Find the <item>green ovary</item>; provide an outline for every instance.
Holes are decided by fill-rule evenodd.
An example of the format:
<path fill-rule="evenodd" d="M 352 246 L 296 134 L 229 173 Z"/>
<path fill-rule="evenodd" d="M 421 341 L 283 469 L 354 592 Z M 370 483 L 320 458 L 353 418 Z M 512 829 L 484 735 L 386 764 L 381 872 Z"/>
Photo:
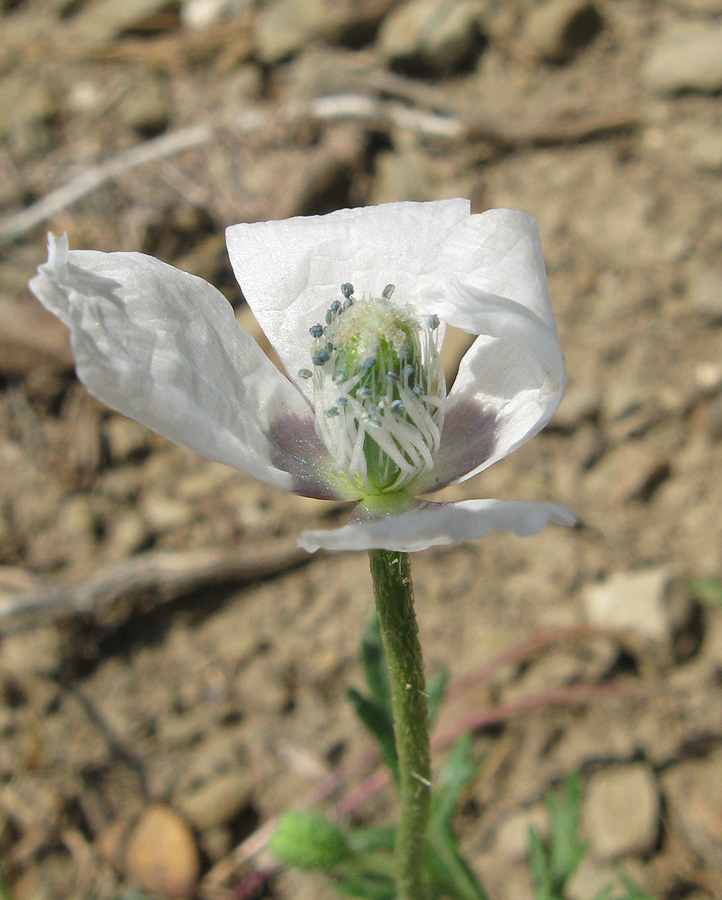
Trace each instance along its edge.
<path fill-rule="evenodd" d="M 357 385 L 348 391 L 349 396 L 361 401 L 365 400 L 369 410 L 369 423 L 364 437 L 363 452 L 366 464 L 366 480 L 375 492 L 382 493 L 392 488 L 402 473 L 402 467 L 389 454 L 379 442 L 391 443 L 400 457 L 413 467 L 416 462 L 383 425 L 374 427 L 374 407 L 384 403 L 386 415 L 392 415 L 398 420 L 413 425 L 405 412 L 394 413 L 391 406 L 396 402 L 403 403 L 401 385 L 410 391 L 418 384 L 421 394 L 427 391 L 426 374 L 422 366 L 418 365 L 420 350 L 413 326 L 408 322 L 396 320 L 393 325 L 391 338 L 385 334 L 377 335 L 375 342 L 364 341 L 365 347 L 353 346 L 357 342 L 352 339 L 347 346 L 339 349 L 336 361 L 337 367 L 347 372 L 365 371 Z M 361 370 L 361 364 L 370 357 L 376 360 L 367 370 Z M 389 372 L 395 379 L 389 379 Z M 378 442 L 374 433 L 378 432 Z"/>
<path fill-rule="evenodd" d="M 351 285 L 343 285 L 344 304 L 333 302 L 326 313 L 324 328 L 320 323 L 308 328 L 314 339 L 311 350 L 314 372 L 305 369 L 298 373 L 304 378 L 313 377 L 316 408 L 316 431 L 331 452 L 336 472 L 345 474 L 353 488 L 368 496 L 379 496 L 402 492 L 425 469 L 433 468 L 433 457 L 439 446 L 443 417 L 444 379 L 438 356 L 435 331 L 439 323 L 435 316 L 422 321 L 407 307 L 401 307 L 389 300 L 394 286 L 388 285 L 381 297 L 353 299 Z"/>

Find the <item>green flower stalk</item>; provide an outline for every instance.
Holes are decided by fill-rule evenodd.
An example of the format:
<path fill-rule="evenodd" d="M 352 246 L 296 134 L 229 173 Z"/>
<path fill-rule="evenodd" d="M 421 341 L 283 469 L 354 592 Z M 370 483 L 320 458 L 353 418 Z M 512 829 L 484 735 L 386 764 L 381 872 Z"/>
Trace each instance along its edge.
<path fill-rule="evenodd" d="M 371 571 L 381 635 L 389 674 L 399 773 L 400 814 L 395 848 L 398 891 L 398 900 L 429 900 L 426 878 L 426 836 L 431 796 L 431 778 L 428 715 L 423 661 L 414 606 L 414 597 L 408 554 L 376 550 L 369 553 Z"/>

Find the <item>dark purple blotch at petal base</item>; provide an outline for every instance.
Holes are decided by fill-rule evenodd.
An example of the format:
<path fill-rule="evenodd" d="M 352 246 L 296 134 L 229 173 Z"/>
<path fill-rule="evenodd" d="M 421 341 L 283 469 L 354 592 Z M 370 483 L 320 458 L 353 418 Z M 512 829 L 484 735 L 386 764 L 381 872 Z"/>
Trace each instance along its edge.
<path fill-rule="evenodd" d="M 349 499 L 332 488 L 328 481 L 331 466 L 328 451 L 315 433 L 315 417 L 310 409 L 307 416 L 285 415 L 271 423 L 267 436 L 271 444 L 271 462 L 277 468 L 291 474 L 294 480 L 292 492 L 312 498 L 328 500 Z"/>
<path fill-rule="evenodd" d="M 472 401 L 459 401 L 446 412 L 439 451 L 436 455 L 434 470 L 424 478 L 423 493 L 430 493 L 445 487 L 481 465 L 493 455 L 496 445 L 499 421 L 497 411 L 480 403 Z"/>

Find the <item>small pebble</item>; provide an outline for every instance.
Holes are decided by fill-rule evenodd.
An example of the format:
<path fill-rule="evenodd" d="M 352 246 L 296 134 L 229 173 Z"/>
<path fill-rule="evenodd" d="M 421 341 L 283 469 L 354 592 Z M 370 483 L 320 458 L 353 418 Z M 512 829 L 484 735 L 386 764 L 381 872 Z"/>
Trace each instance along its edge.
<path fill-rule="evenodd" d="M 159 804 L 147 808 L 129 835 L 125 858 L 125 870 L 127 875 L 145 891 L 172 900 L 189 900 L 194 895 L 200 869 L 200 861 L 198 851 L 190 829 L 183 819 L 169 807 Z"/>

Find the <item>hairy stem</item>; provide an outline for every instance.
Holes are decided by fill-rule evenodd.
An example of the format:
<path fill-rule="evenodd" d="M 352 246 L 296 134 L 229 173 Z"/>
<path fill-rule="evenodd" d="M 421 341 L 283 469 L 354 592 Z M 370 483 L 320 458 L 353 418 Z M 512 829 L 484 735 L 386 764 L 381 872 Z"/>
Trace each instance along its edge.
<path fill-rule="evenodd" d="M 425 877 L 425 838 L 430 802 L 430 755 L 428 717 L 423 662 L 414 607 L 413 588 L 408 554 L 373 549 L 369 554 L 371 571 L 383 645 L 390 676 L 393 717 L 400 776 L 399 794 L 401 807 L 396 846 L 398 900 L 429 900 Z"/>

